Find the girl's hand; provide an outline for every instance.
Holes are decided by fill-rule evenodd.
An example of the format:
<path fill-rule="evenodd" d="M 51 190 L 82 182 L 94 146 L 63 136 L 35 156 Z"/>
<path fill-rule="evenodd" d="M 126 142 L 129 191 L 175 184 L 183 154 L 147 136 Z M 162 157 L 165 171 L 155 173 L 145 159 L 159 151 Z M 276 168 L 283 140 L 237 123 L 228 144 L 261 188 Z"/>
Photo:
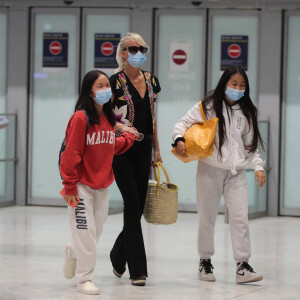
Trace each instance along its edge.
<path fill-rule="evenodd" d="M 75 205 L 77 202 L 76 195 L 64 195 L 64 197 L 63 197 L 65 201 L 67 204 L 67 205 L 71 206 L 72 201 Z"/>
<path fill-rule="evenodd" d="M 127 131 L 127 129 L 123 132 L 127 132 L 126 131 L 131 133 L 134 134 L 136 140 L 139 139 L 139 133 L 135 127 L 127 127 L 127 126 L 125 127 L 129 129 Z"/>
<path fill-rule="evenodd" d="M 159 149 L 158 151 L 154 151 L 154 161 L 152 163 L 152 167 L 156 167 L 157 165 L 158 160 L 160 162 L 162 162 L 162 158 L 161 157 Z"/>
<path fill-rule="evenodd" d="M 176 144 L 175 150 L 177 154 L 183 157 L 187 157 L 187 155 L 185 153 L 185 143 L 182 141 L 178 141 L 177 146 Z"/>
<path fill-rule="evenodd" d="M 135 138 L 138 139 L 139 137 L 139 133 L 135 127 L 131 127 L 124 125 L 121 126 L 117 129 L 119 130 L 121 134 L 125 132 L 129 132 L 135 135 Z"/>
<path fill-rule="evenodd" d="M 134 127 L 130 127 L 123 124 L 121 124 L 118 129 L 120 132 L 121 133 L 127 132 L 125 131 L 131 132 L 135 129 L 136 130 Z"/>
<path fill-rule="evenodd" d="M 266 181 L 266 179 L 265 172 L 261 170 L 260 171 L 256 171 L 255 174 L 255 180 L 257 184 L 259 180 L 259 187 L 261 188 L 264 184 Z"/>

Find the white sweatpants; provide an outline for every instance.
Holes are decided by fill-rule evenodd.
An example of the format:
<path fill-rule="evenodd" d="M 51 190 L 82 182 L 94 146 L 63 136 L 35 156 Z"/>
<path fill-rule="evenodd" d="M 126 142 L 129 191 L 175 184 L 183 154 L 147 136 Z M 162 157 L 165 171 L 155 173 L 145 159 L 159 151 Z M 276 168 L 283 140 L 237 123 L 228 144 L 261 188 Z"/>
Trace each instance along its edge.
<path fill-rule="evenodd" d="M 68 205 L 68 212 L 73 241 L 68 244 L 68 252 L 67 254 L 68 258 L 77 260 L 76 265 L 76 274 L 80 283 L 93 279 L 94 275 L 94 270 L 96 263 L 96 246 L 103 229 L 103 225 L 107 218 L 109 206 L 109 197 L 108 188 L 95 190 L 78 182 L 78 196 L 80 200 L 79 204 L 74 208 Z"/>
<path fill-rule="evenodd" d="M 198 164 L 196 181 L 197 189 L 197 208 L 199 220 L 198 239 L 198 250 L 200 258 L 207 259 L 214 255 L 214 230 L 216 219 L 218 213 L 221 197 L 223 194 L 228 211 L 231 238 L 234 258 L 236 262 L 249 260 L 251 253 L 250 237 L 248 223 L 248 194 L 245 170 L 239 170 L 234 176 L 230 170 L 226 170 L 211 166 L 199 160 Z"/>

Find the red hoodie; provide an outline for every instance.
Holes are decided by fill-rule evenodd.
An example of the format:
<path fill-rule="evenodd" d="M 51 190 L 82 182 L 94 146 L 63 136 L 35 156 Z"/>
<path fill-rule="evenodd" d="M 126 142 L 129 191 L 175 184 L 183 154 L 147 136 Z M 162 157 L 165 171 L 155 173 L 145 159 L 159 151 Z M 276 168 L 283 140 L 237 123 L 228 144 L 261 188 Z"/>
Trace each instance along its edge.
<path fill-rule="evenodd" d="M 66 195 L 77 195 L 77 183 L 79 182 L 95 189 L 105 188 L 112 184 L 114 180 L 114 176 L 112 168 L 112 162 L 115 154 L 122 154 L 134 144 L 135 137 L 132 133 L 126 132 L 116 139 L 114 129 L 110 124 L 105 115 L 99 116 L 100 124 L 90 124 L 86 133 L 87 119 L 84 111 L 80 110 L 73 114 L 68 124 L 66 131 L 66 148 L 61 157 L 60 169 L 63 180 Z"/>

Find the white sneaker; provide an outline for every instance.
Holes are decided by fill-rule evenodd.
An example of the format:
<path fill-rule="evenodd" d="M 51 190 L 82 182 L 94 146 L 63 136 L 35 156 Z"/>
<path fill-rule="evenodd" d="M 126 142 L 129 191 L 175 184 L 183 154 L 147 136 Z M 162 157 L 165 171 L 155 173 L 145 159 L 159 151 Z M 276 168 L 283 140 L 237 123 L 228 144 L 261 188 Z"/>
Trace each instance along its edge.
<path fill-rule="evenodd" d="M 210 259 L 200 259 L 199 269 L 198 274 L 199 279 L 204 281 L 208 281 L 212 282 L 217 280 L 216 279 L 213 273 L 213 271 L 214 267 L 212 266 L 211 261 Z"/>
<path fill-rule="evenodd" d="M 261 281 L 263 278 L 262 274 L 259 274 L 255 273 L 251 266 L 246 262 L 239 262 L 237 265 L 236 278 L 236 282 L 239 283 L 245 283 Z"/>
<path fill-rule="evenodd" d="M 78 291 L 81 293 L 91 295 L 98 295 L 100 294 L 100 290 L 96 287 L 92 281 L 85 281 L 87 282 L 79 283 L 78 286 Z"/>
<path fill-rule="evenodd" d="M 65 278 L 70 279 L 71 279 L 75 276 L 76 266 L 76 259 L 70 259 L 67 257 L 68 245 L 66 245 L 65 248 L 65 261 L 63 269 L 63 271 Z"/>

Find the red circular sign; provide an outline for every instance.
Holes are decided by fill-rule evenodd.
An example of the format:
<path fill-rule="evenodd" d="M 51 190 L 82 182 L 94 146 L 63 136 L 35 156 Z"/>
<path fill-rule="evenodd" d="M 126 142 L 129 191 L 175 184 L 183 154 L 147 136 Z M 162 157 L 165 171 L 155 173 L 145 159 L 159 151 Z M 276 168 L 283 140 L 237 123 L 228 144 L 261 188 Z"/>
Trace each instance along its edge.
<path fill-rule="evenodd" d="M 185 63 L 187 59 L 187 55 L 185 51 L 180 49 L 179 49 L 175 51 L 174 52 L 172 56 L 172 58 L 175 64 L 180 65 L 184 64 Z"/>
<path fill-rule="evenodd" d="M 49 46 L 49 50 L 51 54 L 56 55 L 60 54 L 62 50 L 62 46 L 60 42 L 58 41 L 54 41 L 52 42 L 51 42 Z"/>
<path fill-rule="evenodd" d="M 100 49 L 102 54 L 106 56 L 108 56 L 112 55 L 114 51 L 114 47 L 112 43 L 110 42 L 105 42 L 101 45 L 101 49 Z"/>
<path fill-rule="evenodd" d="M 228 55 L 232 58 L 238 58 L 241 54 L 242 50 L 241 52 L 241 47 L 237 44 L 231 44 L 230 46 L 229 44 L 227 51 Z"/>

